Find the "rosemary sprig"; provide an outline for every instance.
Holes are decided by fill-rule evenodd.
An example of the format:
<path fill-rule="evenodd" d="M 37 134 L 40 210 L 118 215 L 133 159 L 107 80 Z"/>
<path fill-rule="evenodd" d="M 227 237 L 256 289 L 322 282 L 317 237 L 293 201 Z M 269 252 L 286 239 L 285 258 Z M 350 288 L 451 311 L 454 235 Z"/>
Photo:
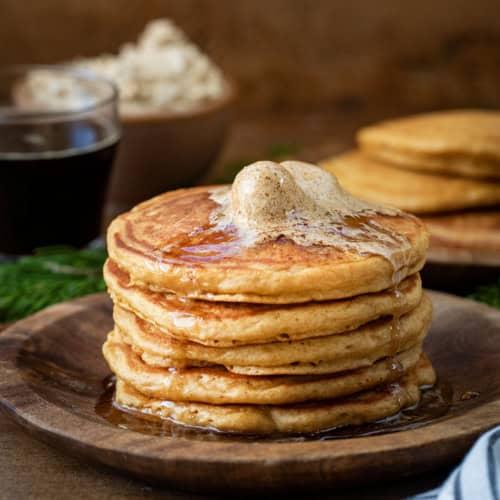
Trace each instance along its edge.
<path fill-rule="evenodd" d="M 105 286 L 102 276 L 102 267 L 107 254 L 103 248 L 78 250 L 67 247 L 49 247 L 37 250 L 33 256 L 23 257 L 14 262 L 0 264 L 0 322 L 11 322 L 29 315 L 53 304 L 88 294 L 105 290 Z"/>

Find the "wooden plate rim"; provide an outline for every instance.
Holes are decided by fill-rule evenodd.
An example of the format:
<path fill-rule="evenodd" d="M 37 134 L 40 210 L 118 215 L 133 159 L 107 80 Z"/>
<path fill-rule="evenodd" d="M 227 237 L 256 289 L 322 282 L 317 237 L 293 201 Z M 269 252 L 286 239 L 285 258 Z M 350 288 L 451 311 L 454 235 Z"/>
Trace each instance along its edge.
<path fill-rule="evenodd" d="M 421 428 L 399 432 L 396 447 L 393 434 L 327 441 L 283 442 L 219 442 L 190 440 L 181 438 L 155 437 L 116 428 L 105 422 L 99 423 L 90 421 L 45 400 L 26 383 L 16 364 L 17 355 L 23 344 L 44 322 L 46 318 L 63 317 L 83 307 L 88 307 L 98 299 L 102 300 L 102 294 L 97 294 L 53 306 L 13 325 L 0 334 L 0 407 L 31 433 L 46 441 L 80 453 L 103 463 L 116 466 L 118 460 L 126 469 L 128 460 L 139 459 L 146 463 L 160 461 L 167 466 L 181 464 L 196 466 L 202 464 L 221 465 L 236 464 L 269 469 L 295 463 L 316 465 L 323 461 L 335 461 L 337 468 L 342 469 L 343 460 L 350 460 L 356 457 L 365 460 L 377 453 L 392 453 L 397 456 L 409 450 L 415 450 L 405 462 L 405 467 L 420 463 L 428 455 L 427 451 L 435 456 L 434 466 L 459 457 L 464 453 L 477 436 L 500 421 L 500 403 L 500 399 L 492 400 L 465 413 Z M 455 301 L 465 308 L 480 309 L 483 315 L 500 327 L 500 312 L 472 301 L 437 292 L 430 292 L 433 297 Z M 395 462 L 395 471 L 402 468 Z M 431 426 L 434 432 L 427 432 Z"/>

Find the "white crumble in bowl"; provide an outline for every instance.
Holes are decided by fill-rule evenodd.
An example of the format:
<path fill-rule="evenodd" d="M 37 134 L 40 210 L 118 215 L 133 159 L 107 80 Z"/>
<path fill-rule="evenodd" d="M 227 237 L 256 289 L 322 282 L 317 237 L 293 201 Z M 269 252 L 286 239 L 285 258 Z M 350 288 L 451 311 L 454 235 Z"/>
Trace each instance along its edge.
<path fill-rule="evenodd" d="M 203 104 L 207 104 L 223 98 L 230 90 L 229 85 L 219 68 L 189 40 L 181 30 L 169 19 L 159 19 L 150 22 L 139 37 L 136 43 L 130 43 L 122 46 L 117 55 L 105 54 L 92 58 L 77 59 L 70 64 L 74 67 L 108 79 L 115 83 L 119 92 L 119 107 L 121 115 L 138 114 L 157 110 L 177 112 L 190 111 Z M 85 99 L 63 78 L 47 70 L 41 69 L 33 72 L 23 84 L 23 95 L 28 97 L 31 106 L 47 109 L 71 110 L 85 107 Z"/>

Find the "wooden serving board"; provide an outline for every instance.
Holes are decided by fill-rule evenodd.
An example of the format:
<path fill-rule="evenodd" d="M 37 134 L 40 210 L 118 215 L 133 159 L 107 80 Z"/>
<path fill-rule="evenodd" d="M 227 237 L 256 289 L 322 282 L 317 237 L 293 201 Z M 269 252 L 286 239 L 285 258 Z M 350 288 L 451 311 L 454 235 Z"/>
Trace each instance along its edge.
<path fill-rule="evenodd" d="M 500 312 L 476 303 L 444 294 L 431 292 L 435 308 L 435 317 L 426 348 L 442 382 L 451 389 L 449 409 L 427 425 L 386 434 L 330 440 L 310 439 L 253 440 L 233 438 L 219 439 L 186 438 L 182 435 L 161 437 L 133 431 L 112 424 L 96 413 L 95 406 L 103 391 L 103 382 L 110 373 L 100 353 L 101 344 L 112 324 L 110 300 L 104 295 L 99 294 L 54 306 L 10 327 L 0 335 L 0 407 L 32 435 L 65 451 L 149 479 L 160 480 L 176 488 L 202 491 L 268 490 L 325 489 L 372 481 L 389 481 L 420 473 L 458 461 L 469 448 L 477 436 L 500 421 Z"/>

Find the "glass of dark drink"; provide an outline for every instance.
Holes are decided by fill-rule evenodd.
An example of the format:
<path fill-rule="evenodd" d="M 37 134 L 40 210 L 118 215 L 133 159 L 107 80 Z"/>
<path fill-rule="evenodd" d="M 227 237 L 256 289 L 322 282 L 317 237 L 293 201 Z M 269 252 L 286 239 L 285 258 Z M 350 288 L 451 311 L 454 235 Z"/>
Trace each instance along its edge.
<path fill-rule="evenodd" d="M 18 66 L 0 69 L 0 255 L 16 255 L 30 253 L 35 247 L 63 244 L 79 247 L 84 246 L 99 235 L 101 215 L 114 156 L 120 135 L 120 129 L 117 111 L 117 91 L 111 82 L 80 71 L 61 66 Z"/>

